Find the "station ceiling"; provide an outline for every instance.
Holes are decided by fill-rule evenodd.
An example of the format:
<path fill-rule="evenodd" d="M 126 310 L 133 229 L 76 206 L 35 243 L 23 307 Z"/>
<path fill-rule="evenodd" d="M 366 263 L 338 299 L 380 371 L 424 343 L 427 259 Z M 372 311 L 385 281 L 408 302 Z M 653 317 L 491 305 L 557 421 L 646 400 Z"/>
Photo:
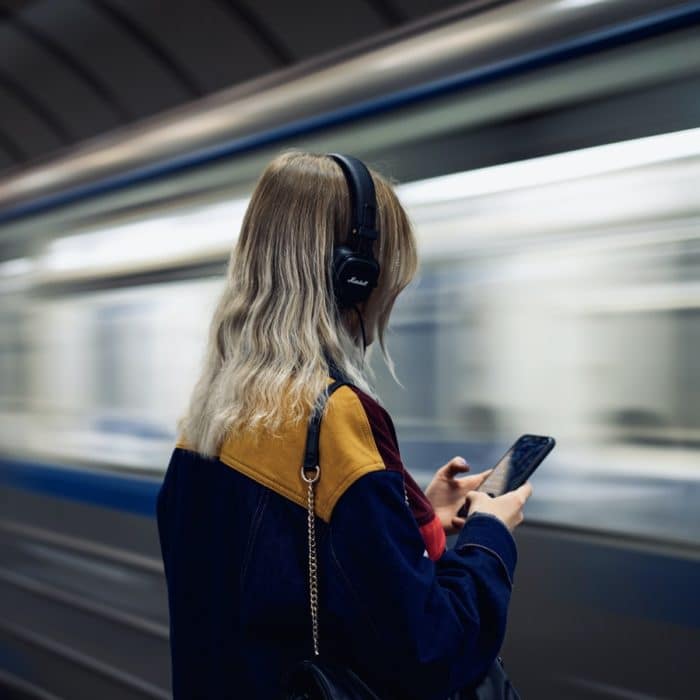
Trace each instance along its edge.
<path fill-rule="evenodd" d="M 401 28 L 414 26 L 415 21 L 453 6 L 469 4 L 459 0 L 0 0 L 0 171 L 4 174 L 39 160 L 73 144 L 218 91 Z"/>

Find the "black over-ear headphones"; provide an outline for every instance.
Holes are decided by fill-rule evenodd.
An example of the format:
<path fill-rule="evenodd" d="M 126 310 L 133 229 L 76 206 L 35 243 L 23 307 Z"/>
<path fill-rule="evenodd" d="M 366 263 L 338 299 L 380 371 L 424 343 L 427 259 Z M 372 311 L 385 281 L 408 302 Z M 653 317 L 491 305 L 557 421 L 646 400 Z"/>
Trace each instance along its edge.
<path fill-rule="evenodd" d="M 330 152 L 328 156 L 338 163 L 342 170 L 348 184 L 351 202 L 351 227 L 346 243 L 334 247 L 332 270 L 334 293 L 339 308 L 347 308 L 366 300 L 376 285 L 380 271 L 380 266 L 373 254 L 372 245 L 379 233 L 376 227 L 376 200 L 374 184 L 371 175 L 363 162 L 354 157 Z"/>

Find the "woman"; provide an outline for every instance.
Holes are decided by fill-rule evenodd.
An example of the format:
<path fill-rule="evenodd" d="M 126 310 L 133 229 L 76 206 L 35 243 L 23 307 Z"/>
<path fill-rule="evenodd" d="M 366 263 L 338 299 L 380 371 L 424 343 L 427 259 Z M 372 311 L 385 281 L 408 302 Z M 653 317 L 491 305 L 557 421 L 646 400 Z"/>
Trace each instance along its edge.
<path fill-rule="evenodd" d="M 173 692 L 175 698 L 280 698 L 282 679 L 292 666 L 313 653 L 309 607 L 306 485 L 301 478 L 309 417 L 334 378 L 347 382 L 328 397 L 320 429 L 320 472 L 315 503 L 319 589 L 319 637 L 323 657 L 351 668 L 382 698 L 444 699 L 455 692 L 475 685 L 493 662 L 503 641 L 517 548 L 510 532 L 521 520 L 530 485 L 495 499 L 474 491 L 485 475 L 456 477 L 470 468 L 458 456 L 439 469 L 424 495 L 402 464 L 392 420 L 370 387 L 365 349 L 376 337 L 393 375 L 384 335 L 395 299 L 412 279 L 417 267 L 416 245 L 409 221 L 389 183 L 377 173 L 364 170 L 364 190 L 358 189 L 364 165 L 346 157 L 287 152 L 271 161 L 254 189 L 229 266 L 225 288 L 212 320 L 204 368 L 194 391 L 158 499 L 158 522 L 169 597 Z M 445 535 L 459 532 L 455 548 L 445 550 Z M 467 521 L 456 516 L 466 498 L 470 507 Z M 363 201 L 376 193 L 376 209 Z"/>

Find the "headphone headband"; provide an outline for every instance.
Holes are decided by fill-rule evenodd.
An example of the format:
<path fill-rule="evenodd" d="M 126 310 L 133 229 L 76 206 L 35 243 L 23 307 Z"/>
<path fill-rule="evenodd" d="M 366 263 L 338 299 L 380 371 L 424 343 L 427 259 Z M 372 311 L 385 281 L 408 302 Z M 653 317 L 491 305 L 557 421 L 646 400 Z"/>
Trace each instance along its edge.
<path fill-rule="evenodd" d="M 351 156 L 330 152 L 327 156 L 331 158 L 340 166 L 348 185 L 351 202 L 351 228 L 346 242 L 334 248 L 333 259 L 333 283 L 336 300 L 340 308 L 345 308 L 366 300 L 377 283 L 380 270 L 379 265 L 373 254 L 373 243 L 378 237 L 379 232 L 376 227 L 376 196 L 374 183 L 368 169 L 362 161 Z"/>
<path fill-rule="evenodd" d="M 347 242 L 352 245 L 352 236 L 359 236 L 357 249 L 371 250 L 371 244 L 365 242 L 377 240 L 378 234 L 376 227 L 376 197 L 374 183 L 370 174 L 364 163 L 355 157 L 336 153 L 331 153 L 327 155 L 334 160 L 342 169 L 349 187 L 351 200 L 351 239 Z"/>

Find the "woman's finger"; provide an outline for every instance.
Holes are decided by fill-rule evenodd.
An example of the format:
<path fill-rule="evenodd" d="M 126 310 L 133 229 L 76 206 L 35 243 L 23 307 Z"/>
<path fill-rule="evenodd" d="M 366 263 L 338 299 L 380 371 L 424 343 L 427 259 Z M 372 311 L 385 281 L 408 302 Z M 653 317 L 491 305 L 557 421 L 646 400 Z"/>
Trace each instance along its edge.
<path fill-rule="evenodd" d="M 461 491 L 465 494 L 469 491 L 477 490 L 483 482 L 483 478 L 481 474 L 476 474 L 463 477 L 455 480 L 459 486 Z"/>
<path fill-rule="evenodd" d="M 470 470 L 469 464 L 460 456 L 453 457 L 443 468 L 446 477 L 453 478 L 457 474 L 466 472 Z"/>
<path fill-rule="evenodd" d="M 525 482 L 525 483 L 514 491 L 518 496 L 521 500 L 522 503 L 525 503 L 532 494 L 533 490 L 529 482 Z"/>
<path fill-rule="evenodd" d="M 480 473 L 469 476 L 459 480 L 464 491 L 469 491 L 476 490 L 483 484 L 493 471 L 493 467 Z"/>
<path fill-rule="evenodd" d="M 479 482 L 479 486 L 484 483 L 494 470 L 494 468 L 493 467 L 484 471 L 477 475 L 480 479 Z"/>
<path fill-rule="evenodd" d="M 452 526 L 456 529 L 462 529 L 466 522 L 466 518 L 459 517 L 455 516 L 456 517 L 453 517 L 451 522 Z"/>

